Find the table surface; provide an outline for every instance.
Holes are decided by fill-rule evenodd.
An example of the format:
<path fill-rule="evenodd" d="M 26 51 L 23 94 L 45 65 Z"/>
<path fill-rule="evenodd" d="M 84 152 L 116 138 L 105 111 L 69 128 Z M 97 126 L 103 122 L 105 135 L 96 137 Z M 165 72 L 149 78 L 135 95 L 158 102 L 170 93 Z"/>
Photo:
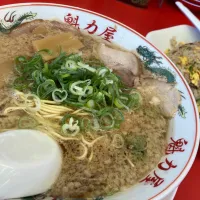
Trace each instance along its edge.
<path fill-rule="evenodd" d="M 173 0 L 165 0 L 161 8 L 159 8 L 158 4 L 158 0 L 151 0 L 149 4 L 148 8 L 138 8 L 121 2 L 116 0 L 39 0 L 4 0 L 0 0 L 0 5 L 10 4 L 14 3 L 37 2 L 45 2 L 65 4 L 80 7 L 94 11 L 106 15 L 123 23 L 129 26 L 139 32 L 145 36 L 149 32 L 155 30 L 169 27 L 184 24 L 192 25 L 189 21 L 176 7 Z M 199 200 L 199 195 L 198 197 L 200 182 L 200 178 L 197 177 L 200 175 L 200 150 L 197 155 L 196 159 L 189 173 L 180 186 L 174 200 Z M 200 18 L 200 12 L 195 14 Z"/>

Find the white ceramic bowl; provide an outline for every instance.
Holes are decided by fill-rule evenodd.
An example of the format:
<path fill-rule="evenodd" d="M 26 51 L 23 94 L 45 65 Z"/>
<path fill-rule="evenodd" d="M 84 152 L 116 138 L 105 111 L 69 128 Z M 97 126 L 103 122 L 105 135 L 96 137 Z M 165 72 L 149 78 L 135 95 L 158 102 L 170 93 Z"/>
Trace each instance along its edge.
<path fill-rule="evenodd" d="M 151 44 L 142 36 L 137 32 L 121 23 L 100 14 L 88 10 L 64 5 L 39 3 L 29 3 L 25 4 L 17 4 L 4 6 L 0 7 L 0 18 L 5 26 L 12 26 L 21 15 L 29 13 L 29 17 L 24 19 L 23 22 L 29 21 L 33 19 L 58 19 L 65 23 L 68 23 L 82 30 L 94 21 L 98 28 L 94 34 L 95 35 L 104 39 L 109 40 L 109 42 L 115 43 L 129 50 L 135 50 L 140 46 L 145 47 L 149 54 L 154 61 L 156 56 L 162 57 L 162 64 L 156 67 L 162 67 L 171 71 L 175 76 L 177 84 L 177 88 L 182 92 L 184 97 L 180 108 L 174 119 L 170 123 L 168 138 L 168 146 L 166 150 L 166 155 L 161 160 L 159 164 L 145 177 L 136 185 L 127 190 L 105 198 L 105 200 L 133 200 L 162 199 L 179 185 L 190 169 L 195 158 L 199 144 L 198 121 L 199 116 L 193 95 L 187 83 L 177 68 L 172 63 L 169 59 Z M 92 32 L 94 28 L 89 30 L 85 29 L 84 33 Z M 144 59 L 142 55 L 140 59 Z M 152 66 L 156 66 L 155 62 Z"/>

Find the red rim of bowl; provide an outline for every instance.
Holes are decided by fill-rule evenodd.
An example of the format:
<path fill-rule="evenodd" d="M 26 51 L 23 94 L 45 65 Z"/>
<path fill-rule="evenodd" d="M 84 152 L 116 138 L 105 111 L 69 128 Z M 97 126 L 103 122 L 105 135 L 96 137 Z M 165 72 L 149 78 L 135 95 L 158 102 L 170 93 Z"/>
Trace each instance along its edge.
<path fill-rule="evenodd" d="M 12 4 L 1 6 L 0 5 L 0 10 L 9 8 L 31 6 L 50 6 L 68 8 L 81 11 L 88 13 L 93 14 L 113 22 L 127 29 L 132 32 L 138 36 L 143 40 L 149 44 L 158 52 L 165 58 L 178 74 L 186 88 L 190 97 L 193 107 L 196 127 L 195 125 L 195 138 L 191 154 L 190 155 L 188 160 L 183 169 L 177 177 L 167 186 L 161 191 L 157 194 L 147 200 L 159 199 L 163 198 L 179 186 L 179 185 L 183 180 L 188 173 L 195 159 L 197 152 L 198 149 L 200 136 L 198 131 L 199 129 L 199 114 L 197 109 L 196 102 L 194 98 L 191 90 L 189 86 L 181 73 L 178 69 L 167 56 L 158 49 L 152 44 L 143 36 L 139 33 L 133 29 L 118 21 L 106 16 L 96 12 L 81 8 L 62 4 L 48 3 L 44 3 L 35 2 L 31 3 L 24 3 Z"/>

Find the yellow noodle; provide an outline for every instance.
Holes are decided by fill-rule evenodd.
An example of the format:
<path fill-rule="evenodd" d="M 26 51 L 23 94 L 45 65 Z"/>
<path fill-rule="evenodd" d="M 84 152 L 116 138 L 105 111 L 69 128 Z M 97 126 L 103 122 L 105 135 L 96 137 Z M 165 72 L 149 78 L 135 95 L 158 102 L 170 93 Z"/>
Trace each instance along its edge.
<path fill-rule="evenodd" d="M 91 147 L 98 141 L 105 137 L 105 135 L 103 136 L 101 136 L 97 138 L 91 142 L 88 142 L 83 136 L 83 134 L 81 137 L 84 144 L 89 145 L 87 146 Z"/>
<path fill-rule="evenodd" d="M 126 158 L 131 167 L 134 168 L 135 166 L 132 162 L 127 156 Z"/>
<path fill-rule="evenodd" d="M 93 148 L 92 146 L 91 151 L 89 158 L 88 157 L 89 162 L 91 162 L 93 158 L 94 152 L 93 153 Z"/>
<path fill-rule="evenodd" d="M 82 155 L 77 157 L 76 158 L 80 160 L 84 160 L 86 157 L 88 153 L 88 148 L 86 147 L 87 146 L 82 143 L 79 144 L 83 147 L 84 150 Z"/>
<path fill-rule="evenodd" d="M 44 118 L 53 118 L 62 119 L 63 117 L 56 114 L 46 114 L 48 115 L 43 115 Z"/>
<path fill-rule="evenodd" d="M 59 105 L 60 103 L 48 100 L 41 100 L 42 103 L 51 104 L 55 105 Z"/>
<path fill-rule="evenodd" d="M 13 112 L 17 110 L 24 110 L 27 108 L 25 107 L 9 107 L 5 109 L 3 113 L 4 114 L 6 115 L 7 114 L 10 112 Z"/>
<path fill-rule="evenodd" d="M 16 90 L 15 95 L 14 102 L 15 105 L 16 103 L 16 107 L 9 107 L 4 110 L 3 114 L 8 114 L 9 112 L 13 112 L 18 110 L 22 110 L 26 112 L 26 113 L 34 118 L 40 124 L 41 124 L 46 131 L 45 132 L 52 137 L 58 140 L 68 141 L 69 140 L 74 140 L 79 141 L 80 139 L 79 138 L 71 137 L 65 137 L 56 132 L 55 129 L 59 130 L 60 132 L 61 127 L 59 123 L 59 121 L 56 123 L 51 123 L 45 119 L 51 118 L 49 119 L 54 120 L 61 120 L 65 114 L 70 113 L 78 116 L 82 116 L 89 115 L 89 113 L 83 112 L 83 110 L 82 109 L 74 110 L 72 109 L 58 104 L 53 101 L 45 100 L 40 100 L 41 106 L 40 105 L 40 110 L 36 112 L 29 110 L 29 108 L 35 107 L 35 103 L 34 99 L 31 100 L 26 98 L 27 95 L 21 92 L 17 91 Z M 92 142 L 92 145 L 99 139 L 99 137 Z M 83 155 L 82 155 L 77 158 L 82 159 Z M 26 102 L 26 106 L 23 106 L 25 102 Z M 82 146 L 84 145 L 82 142 Z"/>

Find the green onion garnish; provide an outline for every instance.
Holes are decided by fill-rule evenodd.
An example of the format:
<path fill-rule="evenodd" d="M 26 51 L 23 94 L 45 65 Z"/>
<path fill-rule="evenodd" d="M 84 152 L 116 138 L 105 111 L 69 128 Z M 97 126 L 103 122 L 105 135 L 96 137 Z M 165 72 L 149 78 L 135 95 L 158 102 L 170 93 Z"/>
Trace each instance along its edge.
<path fill-rule="evenodd" d="M 61 52 L 57 58 L 47 63 L 43 61 L 42 57 L 38 51 L 33 57 L 29 59 L 23 56 L 17 57 L 16 60 L 16 69 L 18 76 L 14 82 L 14 87 L 21 91 L 30 91 L 35 94 L 41 99 L 48 100 L 52 100 L 60 103 L 64 105 L 82 109 L 90 113 L 93 117 L 95 122 L 90 124 L 90 128 L 95 127 L 94 129 L 99 126 L 100 129 L 106 129 L 119 128 L 124 118 L 122 110 L 137 109 L 141 103 L 141 96 L 136 90 L 132 91 L 131 89 L 124 86 L 120 78 L 108 68 L 102 64 L 99 67 L 99 64 L 95 65 L 95 63 L 100 63 L 95 58 L 95 62 L 90 62 L 84 63 L 81 57 L 77 54 L 66 55 L 66 52 Z M 69 117 L 64 116 L 63 120 L 70 119 Z M 47 50 L 43 50 L 47 53 L 52 53 Z M 67 125 L 62 129 L 66 129 Z M 74 118 L 74 116 L 69 116 Z M 61 124 L 66 124 L 66 122 Z"/>

